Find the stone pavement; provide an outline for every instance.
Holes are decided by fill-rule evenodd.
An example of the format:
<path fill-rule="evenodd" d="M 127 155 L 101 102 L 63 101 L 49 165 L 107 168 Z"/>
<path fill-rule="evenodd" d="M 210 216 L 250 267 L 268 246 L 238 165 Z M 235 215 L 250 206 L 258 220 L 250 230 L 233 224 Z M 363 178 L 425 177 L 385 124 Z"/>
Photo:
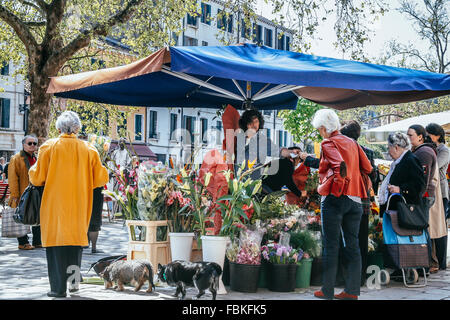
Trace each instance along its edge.
<path fill-rule="evenodd" d="M 27 251 L 17 250 L 17 239 L 0 238 L 0 300 L 52 300 L 45 295 L 49 289 L 45 249 L 38 249 Z M 423 288 L 407 288 L 400 282 L 391 281 L 389 284 L 378 289 L 361 288 L 361 300 L 450 300 L 450 270 L 431 275 L 428 280 L 428 285 Z M 89 249 L 85 249 L 83 253 L 81 273 L 84 279 L 97 276 L 93 270 L 88 273 L 89 266 L 98 259 L 108 256 L 126 254 L 128 237 L 126 228 L 121 221 L 108 222 L 104 219 L 97 246 L 106 253 L 91 254 Z M 132 287 L 126 287 L 125 292 L 117 292 L 110 289 L 105 290 L 103 285 L 80 283 L 80 289 L 77 293 L 69 294 L 67 298 L 59 300 L 172 300 L 176 298 L 170 296 L 175 292 L 175 288 L 157 286 L 155 292 L 146 294 L 147 284 L 138 293 L 134 292 Z M 257 293 L 247 293 L 233 292 L 227 286 L 228 294 L 216 296 L 218 300 L 316 300 L 312 294 L 319 287 L 311 287 L 307 289 L 298 289 L 294 292 L 288 293 L 280 293 L 272 292 L 266 289 L 258 289 Z M 188 288 L 187 293 L 188 300 L 196 293 L 195 289 Z M 200 300 L 207 300 L 212 298 L 208 291 Z M 341 291 L 338 287 L 336 293 Z"/>

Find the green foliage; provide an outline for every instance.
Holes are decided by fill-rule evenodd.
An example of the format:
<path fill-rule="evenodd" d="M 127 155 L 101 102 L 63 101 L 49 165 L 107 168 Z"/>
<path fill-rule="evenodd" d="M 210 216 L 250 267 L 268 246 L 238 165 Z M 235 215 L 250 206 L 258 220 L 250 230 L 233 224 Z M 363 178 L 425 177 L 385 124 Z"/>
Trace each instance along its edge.
<path fill-rule="evenodd" d="M 290 245 L 294 248 L 298 250 L 300 249 L 309 254 L 312 258 L 320 256 L 320 246 L 317 239 L 313 235 L 310 230 L 303 230 L 301 231 L 290 231 Z"/>
<path fill-rule="evenodd" d="M 283 119 L 283 124 L 285 129 L 291 134 L 293 138 L 295 143 L 305 142 L 309 140 L 317 141 L 321 141 L 322 139 L 320 135 L 316 129 L 312 126 L 311 122 L 314 115 L 316 111 L 324 107 L 305 99 L 299 99 L 296 109 L 292 110 L 283 110 L 279 112 L 279 116 Z"/>
<path fill-rule="evenodd" d="M 116 123 L 119 128 L 117 135 L 120 137 L 128 138 L 125 124 L 128 117 L 131 113 L 138 109 L 133 107 L 123 108 L 124 112 L 115 106 L 89 102 L 83 102 L 72 100 L 67 100 L 67 104 L 64 107 L 58 103 L 52 104 L 52 120 L 50 125 L 49 136 L 50 138 L 59 136 L 59 134 L 55 126 L 57 117 L 64 111 L 74 111 L 79 115 L 82 125 L 82 134 L 86 135 L 93 134 L 111 136 L 114 126 L 111 124 Z"/>

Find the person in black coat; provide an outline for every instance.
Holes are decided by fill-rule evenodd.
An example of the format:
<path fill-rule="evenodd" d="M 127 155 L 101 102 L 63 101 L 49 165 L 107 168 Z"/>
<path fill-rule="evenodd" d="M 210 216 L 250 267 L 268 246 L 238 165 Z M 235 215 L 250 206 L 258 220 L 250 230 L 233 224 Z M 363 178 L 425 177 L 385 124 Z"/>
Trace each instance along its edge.
<path fill-rule="evenodd" d="M 409 150 L 410 144 L 408 137 L 402 133 L 398 132 L 396 133 L 391 133 L 388 138 L 388 143 L 389 153 L 394 160 L 392 164 L 389 172 L 382 184 L 379 191 L 380 212 L 383 213 L 387 209 L 391 209 L 396 210 L 396 203 L 401 200 L 402 201 L 400 197 L 394 197 L 386 209 L 389 196 L 394 193 L 400 193 L 405 199 L 407 203 L 412 204 L 422 205 L 422 197 L 426 187 L 426 183 L 421 164 L 415 155 Z"/>
<path fill-rule="evenodd" d="M 285 186 L 298 197 L 301 197 L 302 193 L 297 187 L 293 179 L 293 175 L 295 169 L 293 161 L 289 158 L 281 158 L 271 162 L 271 166 L 274 162 L 278 162 L 278 169 L 276 174 L 270 175 L 265 176 L 262 181 L 262 187 L 264 192 L 269 193 L 281 190 L 283 186 Z M 294 147 L 289 148 L 290 151 L 301 149 Z"/>

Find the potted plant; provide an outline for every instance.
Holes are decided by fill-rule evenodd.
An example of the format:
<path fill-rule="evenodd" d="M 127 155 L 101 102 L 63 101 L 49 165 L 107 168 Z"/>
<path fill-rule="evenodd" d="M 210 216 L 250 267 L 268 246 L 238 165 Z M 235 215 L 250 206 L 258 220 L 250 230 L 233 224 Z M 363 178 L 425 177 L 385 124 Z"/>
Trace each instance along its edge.
<path fill-rule="evenodd" d="M 297 262 L 302 257 L 303 253 L 302 251 L 298 251 L 289 246 L 284 246 L 276 243 L 272 243 L 262 247 L 262 257 L 269 262 L 268 283 L 268 289 L 272 291 L 281 292 L 287 292 L 294 291 L 296 283 L 295 282 Z"/>
<path fill-rule="evenodd" d="M 243 228 L 240 233 L 239 244 L 237 247 L 236 242 L 227 250 L 227 256 L 230 262 L 229 264 L 230 272 L 230 286 L 231 290 L 241 292 L 256 292 L 258 287 L 259 278 L 261 263 L 261 253 L 260 244 L 265 230 L 258 225 L 251 230 L 247 228 Z"/>
<path fill-rule="evenodd" d="M 262 180 L 253 181 L 248 175 L 262 167 L 258 167 L 244 172 L 245 163 L 244 162 L 235 176 L 229 169 L 224 172 L 228 186 L 228 194 L 217 199 L 217 205 L 219 206 L 222 219 L 222 225 L 218 234 L 213 236 L 207 235 L 201 237 L 202 241 L 203 257 L 204 261 L 212 261 L 218 263 L 223 269 L 227 244 L 231 239 L 235 237 L 243 226 L 242 221 L 247 222 L 249 218 L 244 210 L 244 206 L 253 207 L 256 212 L 259 212 L 259 205 L 257 201 L 253 196 L 260 191 Z M 226 290 L 221 280 L 219 282 L 219 294 L 225 294 Z"/>
<path fill-rule="evenodd" d="M 308 288 L 310 285 L 312 262 L 314 257 L 318 257 L 320 254 L 320 247 L 317 240 L 312 233 L 308 230 L 290 231 L 290 245 L 298 250 L 302 250 L 304 253 L 301 259 L 298 263 L 296 278 L 296 288 Z"/>
<path fill-rule="evenodd" d="M 189 230 L 195 232 L 182 233 L 174 232 L 170 234 L 171 238 L 180 238 L 186 248 L 186 260 L 190 260 L 193 255 L 193 250 L 192 248 L 194 236 L 197 236 L 196 246 L 196 250 L 201 250 L 201 241 L 200 237 L 206 234 L 206 222 L 211 213 L 211 205 L 210 196 L 207 190 L 207 187 L 209 183 L 209 178 L 207 177 L 204 184 L 202 184 L 198 177 L 197 170 L 192 169 L 187 172 L 184 167 L 173 182 L 177 190 L 174 194 L 177 195 L 178 202 L 181 204 L 178 210 L 172 211 L 171 221 L 178 221 L 184 217 L 189 224 Z M 185 225 L 186 232 L 188 225 Z"/>

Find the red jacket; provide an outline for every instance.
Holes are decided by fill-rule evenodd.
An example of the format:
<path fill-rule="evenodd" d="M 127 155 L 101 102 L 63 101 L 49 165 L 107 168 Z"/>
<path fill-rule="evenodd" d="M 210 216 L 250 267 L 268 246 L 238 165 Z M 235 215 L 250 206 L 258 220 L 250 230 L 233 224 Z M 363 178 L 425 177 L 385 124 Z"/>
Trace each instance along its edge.
<path fill-rule="evenodd" d="M 306 183 L 306 179 L 307 181 L 310 172 L 310 168 L 306 166 L 305 166 L 303 162 L 294 172 L 293 174 L 293 178 L 294 182 L 299 190 L 301 191 L 305 189 Z M 299 204 L 300 198 L 296 196 L 293 192 L 290 192 L 286 194 L 286 202 L 289 204 Z"/>
<path fill-rule="evenodd" d="M 373 170 L 369 160 L 360 146 L 352 139 L 343 135 L 338 131 L 334 131 L 329 138 L 324 140 L 321 145 L 322 149 L 322 154 L 319 167 L 319 186 L 318 190 L 319 194 L 324 195 L 332 194 L 337 197 L 344 195 L 354 196 L 362 198 L 367 198 L 367 190 L 362 177 L 361 173 L 368 174 Z"/>

